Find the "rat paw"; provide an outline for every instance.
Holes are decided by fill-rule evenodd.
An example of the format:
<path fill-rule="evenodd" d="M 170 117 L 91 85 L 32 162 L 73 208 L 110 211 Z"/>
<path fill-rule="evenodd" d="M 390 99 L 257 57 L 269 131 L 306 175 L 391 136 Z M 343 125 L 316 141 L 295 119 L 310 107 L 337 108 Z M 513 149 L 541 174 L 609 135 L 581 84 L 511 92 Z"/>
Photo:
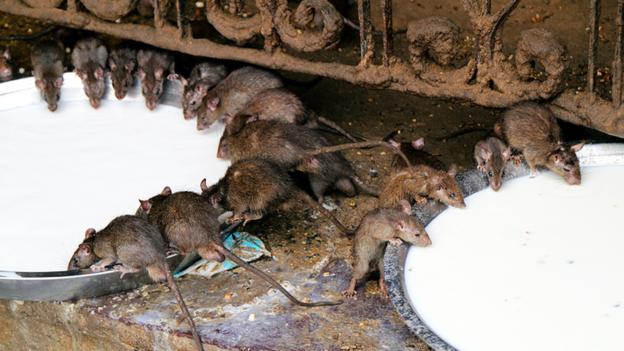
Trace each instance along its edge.
<path fill-rule="evenodd" d="M 181 254 L 180 250 L 176 248 L 172 247 L 168 247 L 166 250 L 165 255 L 168 256 L 174 255 Z"/>
<path fill-rule="evenodd" d="M 346 298 L 354 300 L 357 300 L 357 292 L 354 290 L 346 290 L 342 292 L 342 295 Z"/>
<path fill-rule="evenodd" d="M 420 205 L 425 205 L 427 202 L 427 198 L 425 197 L 420 197 L 416 199 L 416 203 Z"/>
<path fill-rule="evenodd" d="M 239 215 L 232 215 L 232 216 L 226 219 L 225 218 L 225 223 L 228 224 L 232 224 L 236 222 L 241 221 L 245 218 L 244 217 Z"/>
<path fill-rule="evenodd" d="M 106 267 L 101 265 L 95 264 L 94 264 L 90 266 L 90 270 L 93 272 L 101 272 L 106 271 Z"/>
<path fill-rule="evenodd" d="M 388 240 L 391 245 L 399 246 L 404 242 L 399 238 L 392 238 Z"/>

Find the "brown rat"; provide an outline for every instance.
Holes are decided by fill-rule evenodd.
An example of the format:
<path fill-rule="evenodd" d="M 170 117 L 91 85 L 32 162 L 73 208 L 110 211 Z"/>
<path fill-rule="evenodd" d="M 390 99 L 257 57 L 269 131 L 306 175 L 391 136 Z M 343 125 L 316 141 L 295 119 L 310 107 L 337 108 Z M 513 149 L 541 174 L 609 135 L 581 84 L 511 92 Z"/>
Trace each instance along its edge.
<path fill-rule="evenodd" d="M 192 192 L 179 192 L 173 193 L 169 187 L 165 187 L 161 193 L 145 201 L 141 201 L 141 205 L 137 211 L 137 215 L 143 216 L 159 228 L 166 239 L 172 245 L 176 247 L 183 253 L 197 252 L 205 260 L 222 262 L 228 259 L 255 274 L 283 293 L 292 302 L 298 305 L 307 307 L 335 305 L 342 302 L 328 302 L 324 301 L 312 303 L 305 303 L 298 300 L 270 276 L 254 267 L 238 257 L 225 248 L 220 235 L 217 217 L 217 212 L 208 199 Z"/>
<path fill-rule="evenodd" d="M 207 129 L 210 125 L 227 114 L 232 115 L 236 115 L 255 95 L 264 90 L 283 86 L 281 79 L 272 73 L 252 67 L 247 66 L 231 72 L 227 77 L 217 84 L 214 88 L 207 92 L 203 102 L 205 106 L 201 114 L 198 112 L 197 125 L 197 130 Z"/>
<path fill-rule="evenodd" d="M 396 136 L 399 131 L 394 131 L 383 139 L 398 149 L 406 156 L 412 166 L 413 165 L 424 164 L 436 169 L 443 170 L 448 170 L 448 167 L 439 159 L 435 156 L 424 150 L 425 146 L 425 139 L 421 137 L 408 142 L 403 142 L 397 141 Z M 392 161 L 391 166 L 392 169 L 397 170 L 407 167 L 408 165 L 399 155 L 395 154 Z"/>
<path fill-rule="evenodd" d="M 13 77 L 13 71 L 11 63 L 11 57 L 10 50 L 7 48 L 3 49 L 0 49 L 0 82 L 11 80 Z"/>
<path fill-rule="evenodd" d="M 537 175 L 537 166 L 543 166 L 560 175 L 571 185 L 581 184 L 581 175 L 579 162 L 576 153 L 583 147 L 584 143 L 569 146 L 562 144 L 560 136 L 560 129 L 552 112 L 545 106 L 531 102 L 525 102 L 514 106 L 507 110 L 499 121 L 494 125 L 494 132 L 509 144 L 511 148 L 522 153 L 531 171 L 531 176 Z"/>
<path fill-rule="evenodd" d="M 202 195 L 210 199 L 214 207 L 220 205 L 234 212 L 234 216 L 227 221 L 232 222 L 240 219 L 246 222 L 262 218 L 265 214 L 270 213 L 279 208 L 287 208 L 288 201 L 296 199 L 305 203 L 325 216 L 341 231 L 346 234 L 353 233 L 348 229 L 327 210 L 316 202 L 306 193 L 295 185 L 288 171 L 276 164 L 268 160 L 257 158 L 252 158 L 235 162 L 229 167 L 224 177 L 220 179 L 218 183 L 208 188 L 204 180 L 201 184 Z"/>
<path fill-rule="evenodd" d="M 194 66 L 190 73 L 188 80 L 177 74 L 173 74 L 168 77 L 170 79 L 178 79 L 182 84 L 183 88 L 182 103 L 183 113 L 185 119 L 191 119 L 196 116 L 208 91 L 225 78 L 227 74 L 227 70 L 224 65 L 208 62 L 204 62 Z"/>
<path fill-rule="evenodd" d="M 55 111 L 58 106 L 58 101 L 60 98 L 60 90 L 63 83 L 63 76 L 64 68 L 63 64 L 64 48 L 61 42 L 53 40 L 45 40 L 35 44 L 31 50 L 31 58 L 33 69 L 33 74 L 37 88 L 40 90 L 43 98 L 46 102 L 50 111 Z"/>
<path fill-rule="evenodd" d="M 92 107 L 98 108 L 105 91 L 106 86 L 105 81 L 105 70 L 108 56 L 108 52 L 102 41 L 96 38 L 87 38 L 78 41 L 74 47 L 72 54 L 72 63 L 74 66 L 75 72 L 82 80 L 84 91 L 87 96 Z"/>
<path fill-rule="evenodd" d="M 316 115 L 312 110 L 306 108 L 301 100 L 293 93 L 284 88 L 275 88 L 262 91 L 255 96 L 234 116 L 226 116 L 225 122 L 228 123 L 233 119 L 241 118 L 245 119 L 262 120 L 279 120 L 284 122 L 298 124 L 314 129 L 320 129 L 324 130 L 323 126 L 329 128 L 329 130 L 341 135 L 354 142 L 358 141 L 354 137 L 341 127 L 334 122 L 324 117 Z"/>
<path fill-rule="evenodd" d="M 403 199 L 396 208 L 375 209 L 369 212 L 362 220 L 356 231 L 352 246 L 353 268 L 352 276 L 348 288 L 343 293 L 345 297 L 356 298 L 356 284 L 370 272 L 378 269 L 380 274 L 379 281 L 379 288 L 386 297 L 387 292 L 384 280 L 383 256 L 387 244 L 398 245 L 404 242 L 418 246 L 431 246 L 431 241 L 423 225 L 415 217 L 411 216 L 411 205 Z"/>
<path fill-rule="evenodd" d="M 128 273 L 134 273 L 146 268 L 151 279 L 157 282 L 166 280 L 173 291 L 184 316 L 188 320 L 194 340 L 198 350 L 204 350 L 194 323 L 166 261 L 165 253 L 165 244 L 161 235 L 157 228 L 145 219 L 137 216 L 125 215 L 114 219 L 103 229 L 96 232 L 94 228 L 87 229 L 84 240 L 75 251 L 67 269 L 79 269 L 88 267 L 95 272 L 105 271 L 107 266 L 117 263 L 114 269 L 121 272 L 121 278 Z"/>
<path fill-rule="evenodd" d="M 141 90 L 144 97 L 146 105 L 149 110 L 154 110 L 164 91 L 164 82 L 169 73 L 174 73 L 174 69 L 175 65 L 173 56 L 171 54 L 154 49 L 142 49 L 137 52 L 138 75 L 141 82 Z"/>
<path fill-rule="evenodd" d="M 269 160 L 286 169 L 294 168 L 309 175 L 311 188 L 318 200 L 322 203 L 324 194 L 331 188 L 335 188 L 349 196 L 354 196 L 357 188 L 365 193 L 375 196 L 379 194 L 364 184 L 356 174 L 351 165 L 340 152 L 322 154 L 309 159 L 307 152 L 330 145 L 319 133 L 304 126 L 273 120 L 261 120 L 245 124 L 237 133 L 234 124 L 228 125 L 220 141 L 217 156 L 223 159 L 229 159 L 235 162 L 240 160 L 258 157 Z"/>
<path fill-rule="evenodd" d="M 134 74 L 137 65 L 136 54 L 136 49 L 129 47 L 121 47 L 111 51 L 108 60 L 112 85 L 115 93 L 116 98 L 120 100 L 124 98 L 129 90 L 133 87 L 135 79 Z"/>
<path fill-rule="evenodd" d="M 402 200 L 414 200 L 422 205 L 430 198 L 454 207 L 461 208 L 465 207 L 464 199 L 459 186 L 455 178 L 458 169 L 452 164 L 448 171 L 436 169 L 424 164 L 421 164 L 395 171 L 389 176 L 381 190 L 379 200 L 379 206 L 383 208 L 390 208 L 395 206 Z"/>
<path fill-rule="evenodd" d="M 494 191 L 498 191 L 502 185 L 502 179 L 505 174 L 505 168 L 507 163 L 511 158 L 511 148 L 506 145 L 503 141 L 495 137 L 489 137 L 479 141 L 475 144 L 474 151 L 474 158 L 477 165 L 477 169 L 487 176 L 490 186 Z"/>

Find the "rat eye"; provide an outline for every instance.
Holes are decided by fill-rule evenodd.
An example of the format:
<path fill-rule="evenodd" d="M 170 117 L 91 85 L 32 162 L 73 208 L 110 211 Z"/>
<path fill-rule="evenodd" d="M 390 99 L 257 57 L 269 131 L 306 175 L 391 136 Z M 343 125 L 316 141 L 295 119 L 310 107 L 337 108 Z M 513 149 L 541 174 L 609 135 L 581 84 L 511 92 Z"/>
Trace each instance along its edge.
<path fill-rule="evenodd" d="M 487 174 L 488 177 L 493 177 L 493 172 L 492 171 L 488 171 Z"/>
<path fill-rule="evenodd" d="M 506 173 L 505 171 L 502 171 L 502 175 L 501 173 L 502 177 L 505 177 Z"/>
<path fill-rule="evenodd" d="M 443 189 L 442 185 L 440 185 L 437 187 L 437 191 L 442 191 Z"/>
<path fill-rule="evenodd" d="M 571 168 L 567 167 L 563 167 L 563 170 L 566 172 L 570 172 L 571 170 Z"/>
<path fill-rule="evenodd" d="M 197 102 L 193 100 L 193 101 L 190 102 L 191 107 L 192 106 L 195 106 Z"/>
<path fill-rule="evenodd" d="M 450 193 L 449 196 L 449 198 L 454 199 L 455 199 L 456 195 L 455 193 Z"/>

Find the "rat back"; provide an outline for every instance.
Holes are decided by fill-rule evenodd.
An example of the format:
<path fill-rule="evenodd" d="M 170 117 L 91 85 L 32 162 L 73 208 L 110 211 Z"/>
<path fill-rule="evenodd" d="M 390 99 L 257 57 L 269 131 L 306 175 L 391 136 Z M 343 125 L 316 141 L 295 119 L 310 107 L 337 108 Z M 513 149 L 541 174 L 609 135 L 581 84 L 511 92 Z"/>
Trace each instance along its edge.
<path fill-rule="evenodd" d="M 498 124 L 496 128 L 497 134 L 503 136 L 511 147 L 525 153 L 546 155 L 557 147 L 560 140 L 560 129 L 554 116 L 549 109 L 541 105 L 530 102 L 519 104 L 506 111 L 502 119 Z"/>
<path fill-rule="evenodd" d="M 44 75 L 49 74 L 59 76 L 63 74 L 63 67 L 64 47 L 60 42 L 52 40 L 44 40 L 34 45 L 31 50 L 31 59 L 33 67 L 33 74 L 36 79 L 41 79 Z"/>
<path fill-rule="evenodd" d="M 261 120 L 278 120 L 289 123 L 304 124 L 307 119 L 307 111 L 301 100 L 293 93 L 283 88 L 274 88 L 265 90 L 259 93 L 246 104 L 238 114 L 239 115 L 251 116 Z"/>
<path fill-rule="evenodd" d="M 278 77 L 270 72 L 247 66 L 231 72 L 228 76 L 215 87 L 218 96 L 220 97 L 223 108 L 222 114 L 227 113 L 234 116 L 237 113 L 257 94 L 267 89 L 282 87 L 283 83 Z"/>
<path fill-rule="evenodd" d="M 87 69 L 87 66 L 92 62 L 103 68 L 106 67 L 106 63 L 108 56 L 108 52 L 106 48 L 100 40 L 96 38 L 88 38 L 77 41 L 72 53 L 72 63 L 76 69 Z"/>
<path fill-rule="evenodd" d="M 226 205 L 237 213 L 242 213 L 248 211 L 260 213 L 266 213 L 273 210 L 292 195 L 295 189 L 291 179 L 287 172 L 275 164 L 267 160 L 258 158 L 254 158 L 235 162 L 229 167 L 223 179 L 219 183 L 225 196 Z"/>
<path fill-rule="evenodd" d="M 183 252 L 191 252 L 200 247 L 206 246 L 210 244 L 212 240 L 218 240 L 215 242 L 221 243 L 219 235 L 219 226 L 217 218 L 218 214 L 208 200 L 193 192 L 177 192 L 170 195 L 163 197 L 162 201 L 154 202 L 148 216 L 149 220 L 159 228 L 168 242 L 179 248 Z"/>
<path fill-rule="evenodd" d="M 194 66 L 190 73 L 188 84 L 191 86 L 196 84 L 201 81 L 211 87 L 215 85 L 222 80 L 227 76 L 227 70 L 224 65 L 208 62 L 203 62 Z"/>
<path fill-rule="evenodd" d="M 103 229 L 96 233 L 94 243 L 94 251 L 97 256 L 101 258 L 108 257 L 116 257 L 118 262 L 127 266 L 135 268 L 140 268 L 165 261 L 165 246 L 161 235 L 157 228 L 144 219 L 136 216 L 128 215 L 124 215 L 114 219 Z"/>

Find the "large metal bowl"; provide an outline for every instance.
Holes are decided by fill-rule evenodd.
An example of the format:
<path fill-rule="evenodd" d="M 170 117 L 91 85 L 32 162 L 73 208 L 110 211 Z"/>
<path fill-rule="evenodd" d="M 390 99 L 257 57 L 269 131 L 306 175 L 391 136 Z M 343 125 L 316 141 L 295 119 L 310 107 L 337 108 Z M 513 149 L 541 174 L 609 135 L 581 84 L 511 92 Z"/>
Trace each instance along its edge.
<path fill-rule="evenodd" d="M 37 301 L 54 300 L 58 301 L 99 296 L 136 288 L 142 285 L 150 283 L 150 279 L 145 272 L 126 275 L 122 281 L 119 272 L 113 271 L 94 273 L 87 270 L 75 271 L 37 272 L 26 272 L 0 271 L 0 299 L 32 300 Z M 22 101 L 40 101 L 39 93 L 34 87 L 33 78 L 26 78 L 0 84 L 0 111 L 18 107 Z M 66 73 L 64 77 L 65 82 L 62 89 L 63 101 L 86 100 L 80 80 L 72 73 Z M 169 81 L 164 95 L 159 103 L 172 106 L 180 106 L 181 86 L 177 81 Z M 125 100 L 143 104 L 143 100 L 138 84 L 129 93 Z M 169 266 L 176 267 L 183 258 L 175 255 L 168 257 Z M 105 99 L 110 100 L 115 100 L 112 87 L 109 85 Z"/>
<path fill-rule="evenodd" d="M 451 351 L 456 349 L 430 329 L 426 322 L 421 317 L 410 301 L 405 284 L 404 274 L 406 258 L 410 245 L 404 244 L 400 246 L 388 245 L 384 258 L 385 280 L 391 301 L 411 331 L 435 350 Z M 584 147 L 578 155 L 580 162 L 582 166 L 618 165 L 624 165 L 624 144 L 592 144 Z M 462 194 L 467 197 L 489 186 L 487 180 L 476 170 L 469 170 L 457 176 L 457 180 L 462 190 Z M 425 226 L 446 209 L 446 206 L 430 202 L 426 205 L 414 207 L 414 215 L 420 219 Z M 505 180 L 526 176 L 530 172 L 525 164 L 518 166 L 510 165 L 507 169 Z"/>

